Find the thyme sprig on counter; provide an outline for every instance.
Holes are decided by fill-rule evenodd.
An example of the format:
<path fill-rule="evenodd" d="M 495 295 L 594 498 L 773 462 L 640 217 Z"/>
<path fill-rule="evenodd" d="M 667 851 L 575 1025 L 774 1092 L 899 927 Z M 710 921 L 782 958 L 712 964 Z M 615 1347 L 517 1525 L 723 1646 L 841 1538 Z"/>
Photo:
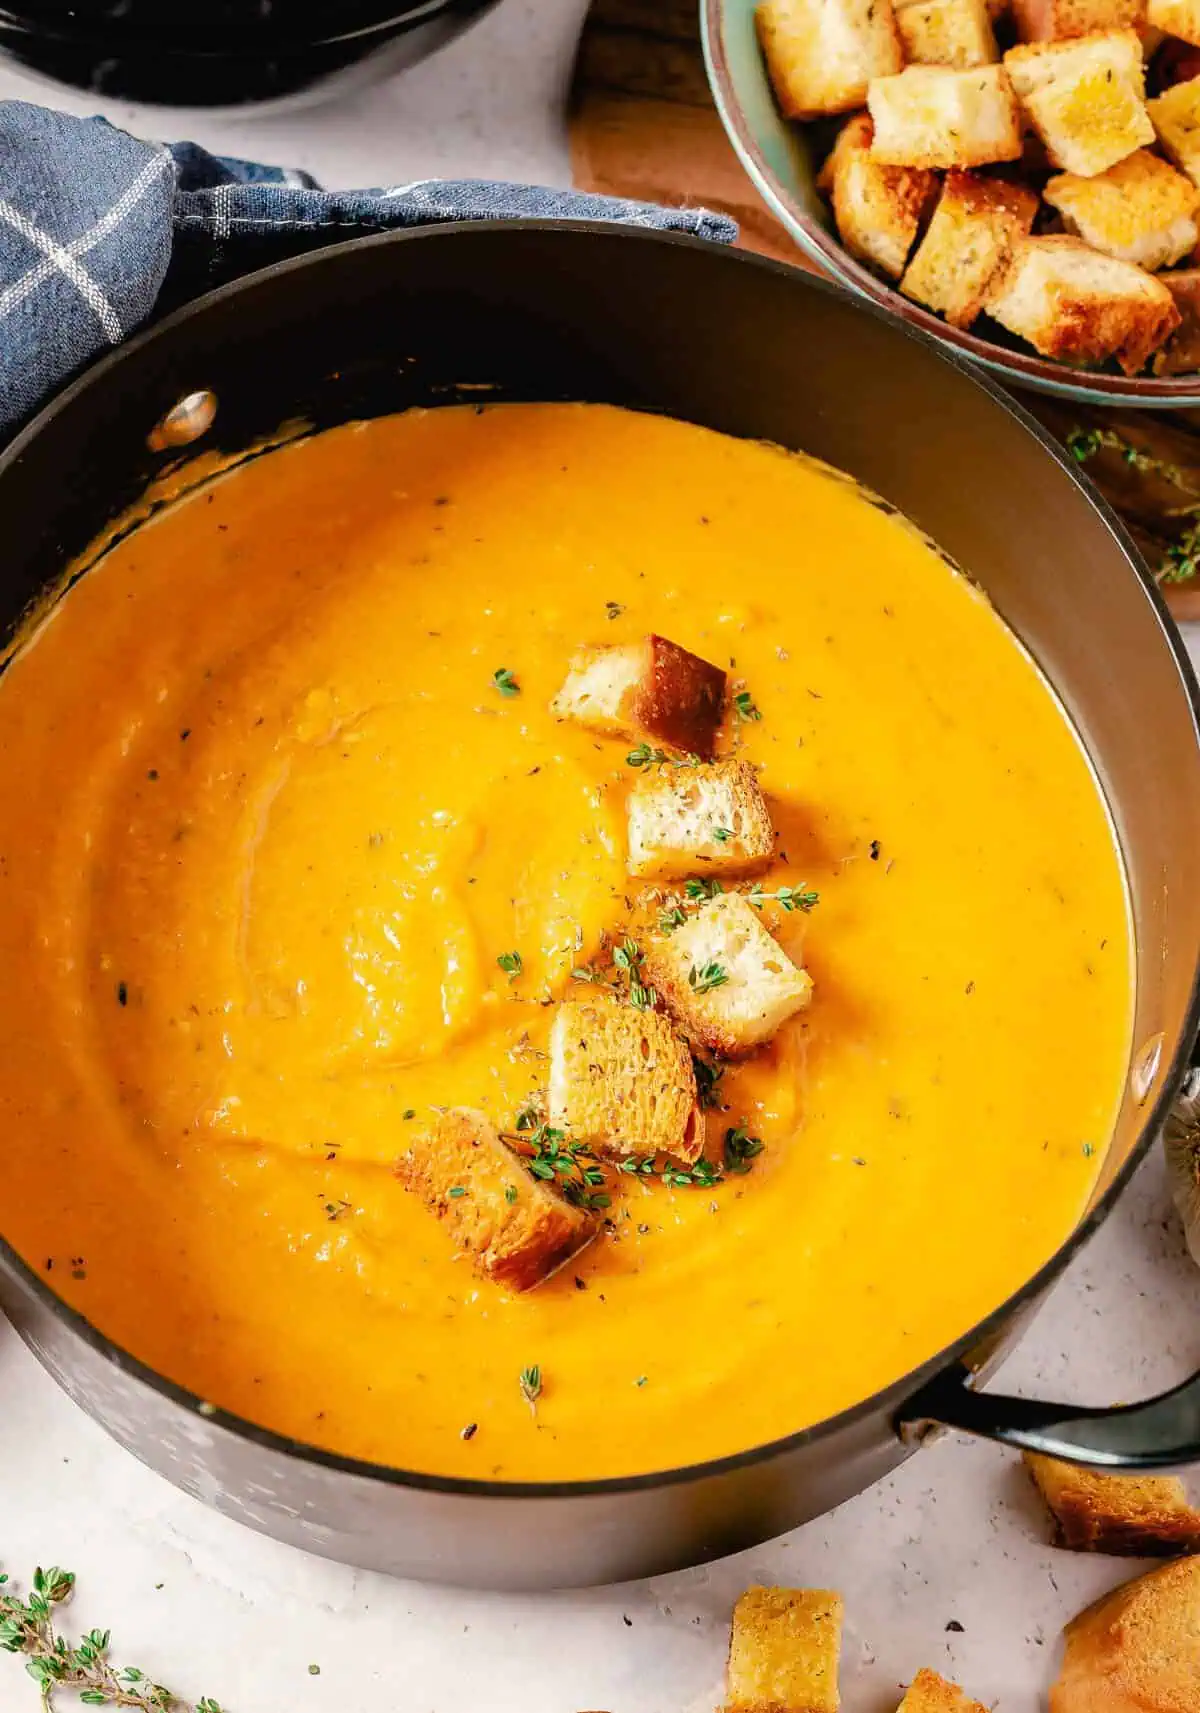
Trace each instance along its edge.
<path fill-rule="evenodd" d="M 1133 469 L 1144 475 L 1151 475 L 1186 494 L 1195 494 L 1194 479 L 1185 469 L 1136 446 L 1113 429 L 1075 427 L 1066 434 L 1066 449 L 1081 466 L 1103 451 L 1115 452 Z M 1163 556 L 1153 573 L 1157 583 L 1167 584 L 1187 581 L 1200 574 L 1200 501 L 1194 500 L 1171 511 L 1170 516 L 1188 520 L 1177 539 L 1163 547 Z"/>
<path fill-rule="evenodd" d="M 53 1713 L 60 1705 L 59 1692 L 69 1693 L 84 1705 L 131 1710 L 135 1713 L 223 1713 L 219 1703 L 206 1695 L 194 1703 L 178 1696 L 135 1666 L 117 1667 L 109 1658 L 110 1632 L 91 1629 L 74 1645 L 56 1631 L 55 1611 L 73 1595 L 76 1577 L 69 1570 L 36 1569 L 28 1599 L 21 1599 L 0 1573 L 0 1651 L 25 1656 L 26 1671 L 38 1686 L 43 1713 Z"/>

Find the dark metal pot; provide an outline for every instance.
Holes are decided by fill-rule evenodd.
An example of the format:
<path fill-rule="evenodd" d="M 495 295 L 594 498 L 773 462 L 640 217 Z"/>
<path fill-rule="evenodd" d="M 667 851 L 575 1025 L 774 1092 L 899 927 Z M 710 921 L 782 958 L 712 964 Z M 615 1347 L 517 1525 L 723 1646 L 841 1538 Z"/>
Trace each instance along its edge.
<path fill-rule="evenodd" d="M 340 94 L 395 73 L 430 54 L 498 0 L 165 0 L 14 0 L 0 4 L 0 56 L 39 76 L 98 95 L 158 104 L 225 109 L 264 104 L 274 107 Z"/>
<path fill-rule="evenodd" d="M 604 226 L 517 224 L 442 227 L 355 243 L 270 269 L 180 312 L 97 366 L 44 413 L 0 459 L 0 576 L 9 620 L 140 491 L 165 458 L 147 450 L 147 432 L 182 395 L 210 388 L 220 405 L 204 445 L 238 449 L 296 416 L 324 426 L 360 415 L 476 397 L 609 400 L 804 449 L 850 472 L 913 519 L 976 578 L 1037 660 L 1078 726 L 1112 806 L 1128 870 L 1138 947 L 1135 1054 L 1101 1189 L 1084 1221 L 1044 1270 L 982 1324 L 897 1384 L 817 1427 L 706 1465 L 623 1480 L 536 1485 L 438 1479 L 339 1458 L 236 1420 L 149 1371 L 70 1310 L 0 1239 L 0 1298 L 29 1346 L 74 1399 L 143 1461 L 225 1513 L 289 1542 L 357 1565 L 437 1580 L 520 1590 L 633 1578 L 718 1556 L 783 1532 L 870 1485 L 912 1453 L 931 1424 L 942 1423 L 1111 1468 L 1160 1468 L 1200 1459 L 1200 1376 L 1166 1397 L 1126 1409 L 1089 1411 L 990 1396 L 976 1391 L 1071 1256 L 1104 1219 L 1160 1128 L 1198 1026 L 1200 791 L 1197 690 L 1175 631 L 1121 528 L 1031 419 L 988 381 L 921 337 L 804 273 L 690 240 Z"/>

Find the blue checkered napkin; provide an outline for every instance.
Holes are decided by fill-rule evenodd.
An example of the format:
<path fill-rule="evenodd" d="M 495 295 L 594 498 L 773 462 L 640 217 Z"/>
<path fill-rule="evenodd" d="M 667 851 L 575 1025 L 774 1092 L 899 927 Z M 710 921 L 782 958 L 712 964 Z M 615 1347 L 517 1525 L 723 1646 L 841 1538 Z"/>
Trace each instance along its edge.
<path fill-rule="evenodd" d="M 600 219 L 689 233 L 727 243 L 737 234 L 733 222 L 702 210 L 679 210 L 558 190 L 487 182 L 425 182 L 363 191 L 325 192 L 306 174 L 215 157 L 190 142 L 165 147 L 140 141 L 100 120 L 82 120 L 21 102 L 0 102 L 0 431 L 13 429 L 84 364 L 120 341 L 153 314 L 254 269 L 338 240 L 399 228 L 453 220 L 519 217 Z"/>

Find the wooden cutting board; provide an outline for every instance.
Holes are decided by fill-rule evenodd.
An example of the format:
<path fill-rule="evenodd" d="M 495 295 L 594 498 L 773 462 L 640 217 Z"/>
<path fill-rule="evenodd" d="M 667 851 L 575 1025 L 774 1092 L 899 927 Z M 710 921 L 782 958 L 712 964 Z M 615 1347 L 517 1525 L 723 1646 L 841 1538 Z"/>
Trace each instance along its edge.
<path fill-rule="evenodd" d="M 573 180 L 579 188 L 673 205 L 702 205 L 729 215 L 740 225 L 739 246 L 809 268 L 811 264 L 759 198 L 730 146 L 710 97 L 700 44 L 698 0 L 592 0 L 578 49 L 569 105 L 569 129 Z M 1187 527 L 1186 508 L 1200 505 L 1200 411 L 1151 412 L 1085 408 L 1023 392 L 1020 399 L 1062 440 L 1077 429 L 1106 433 L 1116 441 L 1088 460 L 1087 468 L 1126 521 L 1152 566 L 1162 564 Z M 1162 586 L 1176 617 L 1200 619 L 1200 581 L 1196 577 Z"/>

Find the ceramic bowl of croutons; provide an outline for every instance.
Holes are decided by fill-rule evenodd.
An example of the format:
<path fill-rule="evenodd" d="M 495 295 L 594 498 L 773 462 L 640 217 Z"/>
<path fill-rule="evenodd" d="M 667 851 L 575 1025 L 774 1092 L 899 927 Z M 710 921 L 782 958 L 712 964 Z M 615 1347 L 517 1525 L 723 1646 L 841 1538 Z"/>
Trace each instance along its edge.
<path fill-rule="evenodd" d="M 810 258 L 835 278 L 1020 385 L 1080 400 L 1163 406 L 1200 405 L 1200 0 L 702 0 L 705 51 L 713 92 L 731 141 L 760 193 Z"/>

